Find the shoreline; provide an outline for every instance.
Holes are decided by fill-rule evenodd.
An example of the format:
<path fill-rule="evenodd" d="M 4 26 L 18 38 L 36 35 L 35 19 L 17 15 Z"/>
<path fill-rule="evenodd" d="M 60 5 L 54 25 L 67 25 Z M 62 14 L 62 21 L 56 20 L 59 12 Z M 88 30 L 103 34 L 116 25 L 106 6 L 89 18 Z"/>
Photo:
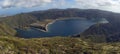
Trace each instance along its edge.
<path fill-rule="evenodd" d="M 87 18 L 75 17 L 72 17 L 68 18 L 59 18 L 54 20 L 50 22 L 44 26 L 45 30 L 43 29 L 39 29 L 44 32 L 48 32 L 49 30 L 48 31 L 48 26 L 52 24 L 57 21 L 61 20 L 65 20 L 74 19 L 85 19 Z"/>
<path fill-rule="evenodd" d="M 49 32 L 49 27 L 48 29 L 49 25 L 50 25 L 57 21 L 62 20 L 64 20 L 75 19 L 88 20 L 87 18 L 77 17 L 66 17 L 62 18 L 52 19 L 46 19 L 42 21 L 44 22 L 39 23 L 38 29 L 43 32 Z M 48 23 L 43 23 L 46 22 Z"/>

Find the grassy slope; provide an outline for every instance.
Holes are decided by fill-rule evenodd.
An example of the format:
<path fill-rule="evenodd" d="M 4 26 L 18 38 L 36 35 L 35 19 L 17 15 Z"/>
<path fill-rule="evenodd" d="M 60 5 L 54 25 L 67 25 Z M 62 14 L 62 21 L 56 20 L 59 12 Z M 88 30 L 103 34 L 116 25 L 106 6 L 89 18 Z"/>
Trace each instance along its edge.
<path fill-rule="evenodd" d="M 16 32 L 14 28 L 17 28 L 22 29 L 30 25 L 30 24 L 38 21 L 36 18 L 31 15 L 23 14 L 18 14 L 18 15 L 7 17 L 3 18 L 5 19 L 0 19 L 0 35 L 9 35 L 13 36 L 16 35 Z"/>
<path fill-rule="evenodd" d="M 7 17 L 2 20 L 2 22 L 6 23 L 8 26 L 15 28 L 21 28 L 31 25 L 29 24 L 39 21 L 36 19 L 37 18 L 31 15 L 25 14 L 18 14 L 18 15 Z"/>
<path fill-rule="evenodd" d="M 37 54 L 37 53 L 41 54 L 39 53 L 44 54 L 115 54 L 120 52 L 120 45 L 119 45 L 120 43 L 114 43 L 110 44 L 102 43 L 90 43 L 83 41 L 79 38 L 62 37 L 58 37 L 46 38 L 42 38 L 30 39 L 26 39 L 14 37 L 5 37 L 1 36 L 0 39 L 0 53 L 5 54 L 28 54 L 26 53 L 31 54 Z"/>
<path fill-rule="evenodd" d="M 3 36 L 9 35 L 13 35 L 14 36 L 16 32 L 13 28 L 11 28 L 5 24 L 4 23 L 0 23 L 0 35 L 5 35 Z"/>

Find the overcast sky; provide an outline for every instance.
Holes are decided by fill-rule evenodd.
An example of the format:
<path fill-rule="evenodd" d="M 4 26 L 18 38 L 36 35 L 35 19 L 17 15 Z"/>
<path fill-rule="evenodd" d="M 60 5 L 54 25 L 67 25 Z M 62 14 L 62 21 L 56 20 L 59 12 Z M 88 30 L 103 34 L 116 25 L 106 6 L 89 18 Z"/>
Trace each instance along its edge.
<path fill-rule="evenodd" d="M 120 0 L 0 0 L 0 14 L 14 14 L 23 12 L 27 12 L 40 10 L 44 10 L 54 8 L 63 8 L 61 9 L 68 8 L 74 8 L 89 9 L 98 9 L 105 10 L 109 11 L 118 12 L 120 13 Z"/>

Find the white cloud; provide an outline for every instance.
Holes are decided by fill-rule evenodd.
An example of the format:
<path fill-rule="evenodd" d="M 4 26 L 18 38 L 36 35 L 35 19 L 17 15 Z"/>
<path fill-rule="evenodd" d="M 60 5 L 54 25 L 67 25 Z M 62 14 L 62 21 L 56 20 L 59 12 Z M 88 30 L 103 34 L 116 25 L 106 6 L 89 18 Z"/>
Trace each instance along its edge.
<path fill-rule="evenodd" d="M 19 7 L 23 7 L 27 8 L 34 7 L 38 7 L 38 5 L 41 9 L 44 8 L 42 9 L 49 8 L 72 8 L 70 7 L 75 8 L 90 9 L 99 9 L 112 11 L 116 12 L 120 12 L 120 0 L 0 0 L 0 8 L 4 8 Z"/>
<path fill-rule="evenodd" d="M 28 8 L 28 7 L 41 6 L 52 2 L 52 0 L 3 0 L 1 1 L 0 2 L 0 7 L 3 8 L 18 7 L 24 7 Z"/>
<path fill-rule="evenodd" d="M 62 0 L 55 0 L 51 3 L 54 8 L 58 8 L 60 7 L 63 8 L 61 7 L 66 6 L 67 2 L 68 1 Z"/>
<path fill-rule="evenodd" d="M 100 9 L 105 10 L 116 11 L 114 12 L 120 11 L 119 8 L 120 10 L 120 0 L 74 0 L 76 1 L 76 5 L 71 6 L 74 7 L 76 7 L 86 9 Z"/>

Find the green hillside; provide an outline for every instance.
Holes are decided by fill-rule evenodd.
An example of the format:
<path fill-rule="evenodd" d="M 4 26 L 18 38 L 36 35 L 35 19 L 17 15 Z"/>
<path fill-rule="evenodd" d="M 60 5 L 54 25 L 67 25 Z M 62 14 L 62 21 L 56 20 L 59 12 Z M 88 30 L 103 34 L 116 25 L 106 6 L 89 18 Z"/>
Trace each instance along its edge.
<path fill-rule="evenodd" d="M 82 40 L 79 38 L 62 37 L 58 37 L 46 38 L 42 38 L 26 39 L 14 37 L 5 37 L 1 36 L 0 39 L 0 53 L 5 54 L 119 54 L 120 52 L 120 43 L 98 43 L 86 42 Z"/>
<path fill-rule="evenodd" d="M 4 18 L 0 19 L 0 35 L 14 35 L 12 36 L 16 35 L 16 33 L 15 28 L 24 29 L 25 27 L 29 27 L 30 24 L 38 21 L 37 20 L 37 19 L 31 15 L 23 14 L 19 14 L 17 15 L 6 17 L 3 19 Z"/>
<path fill-rule="evenodd" d="M 5 35 L 3 36 L 9 35 L 13 35 L 13 37 L 16 33 L 16 31 L 15 30 L 4 23 L 0 23 L 0 35 Z"/>
<path fill-rule="evenodd" d="M 37 18 L 31 15 L 25 14 L 17 14 L 17 15 L 6 17 L 1 21 L 7 24 L 7 25 L 13 28 L 23 28 L 30 25 L 30 24 L 38 21 L 39 20 L 35 19 Z"/>

